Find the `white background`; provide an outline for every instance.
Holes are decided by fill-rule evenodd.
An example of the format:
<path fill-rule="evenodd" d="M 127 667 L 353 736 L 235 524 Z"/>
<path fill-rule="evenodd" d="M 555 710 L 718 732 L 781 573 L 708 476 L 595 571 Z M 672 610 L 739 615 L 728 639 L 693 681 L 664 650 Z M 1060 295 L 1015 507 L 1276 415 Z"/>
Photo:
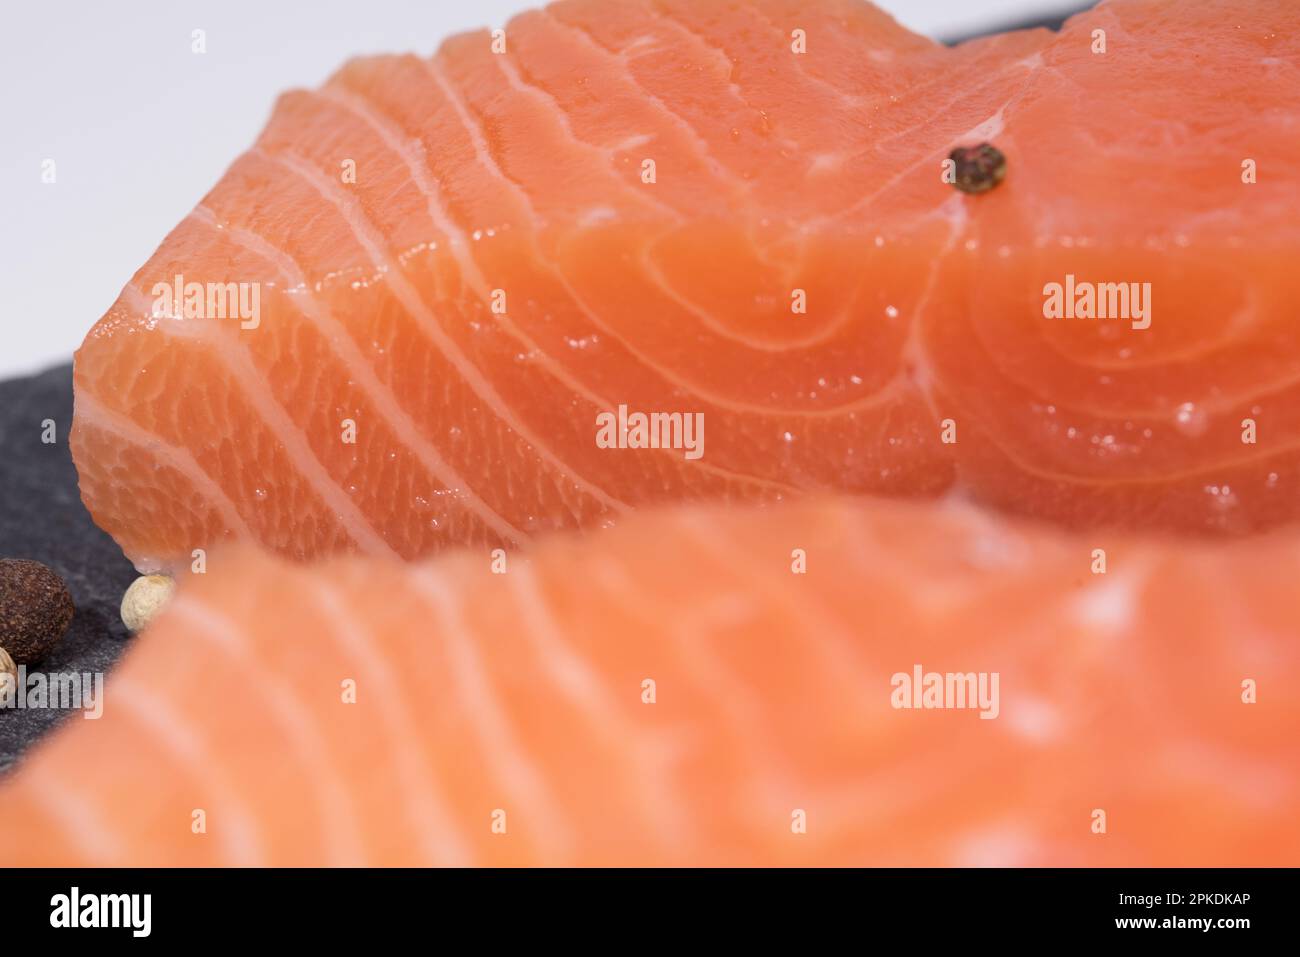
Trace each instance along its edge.
<path fill-rule="evenodd" d="M 318 85 L 350 55 L 410 51 L 428 55 L 448 33 L 484 26 L 502 26 L 511 14 L 538 4 L 539 0 L 110 0 L 4 4 L 0 33 L 0 378 L 66 361 L 89 329 L 170 229 L 185 216 L 261 129 L 277 94 L 288 88 Z M 909 28 L 941 38 L 1015 21 L 1018 16 L 1059 9 L 1062 0 L 876 0 Z M 191 30 L 206 30 L 207 53 L 191 54 Z M 40 170 L 44 159 L 56 161 L 57 183 L 42 184 Z"/>

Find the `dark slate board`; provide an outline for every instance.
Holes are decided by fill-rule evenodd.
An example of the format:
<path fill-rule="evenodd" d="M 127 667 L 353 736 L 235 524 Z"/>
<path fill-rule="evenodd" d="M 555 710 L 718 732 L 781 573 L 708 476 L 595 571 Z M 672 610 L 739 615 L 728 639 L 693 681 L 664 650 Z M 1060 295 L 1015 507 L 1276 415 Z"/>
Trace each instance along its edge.
<path fill-rule="evenodd" d="M 1043 12 L 1035 17 L 1023 18 L 992 26 L 978 34 L 945 36 L 939 38 L 946 45 L 955 45 L 981 36 L 1032 28 L 1045 28 L 1057 31 L 1069 17 L 1094 7 L 1095 2 L 1077 2 L 1077 0 L 1062 0 L 1054 4 L 1043 4 L 1054 7 L 1054 12 Z"/>
<path fill-rule="evenodd" d="M 0 382 L 0 557 L 30 559 L 45 563 L 65 579 L 77 610 L 65 636 L 45 660 L 28 668 L 45 673 L 107 673 L 129 643 L 129 634 L 118 616 L 122 594 L 137 575 L 114 542 L 94 525 L 79 496 L 77 478 L 67 442 L 72 416 L 72 366 L 67 364 L 32 377 Z M 0 774 L 10 767 L 30 744 L 73 713 L 49 709 L 0 710 Z M 55 422 L 57 443 L 42 443 L 42 422 L 48 418 Z"/>

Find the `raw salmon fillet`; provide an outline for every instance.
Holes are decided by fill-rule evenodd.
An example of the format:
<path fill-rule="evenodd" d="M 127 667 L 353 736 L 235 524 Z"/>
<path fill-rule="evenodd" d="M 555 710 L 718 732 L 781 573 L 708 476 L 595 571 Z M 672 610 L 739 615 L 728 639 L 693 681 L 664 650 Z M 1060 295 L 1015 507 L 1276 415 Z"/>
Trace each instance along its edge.
<path fill-rule="evenodd" d="M 1240 533 L 1295 521 L 1300 440 L 1300 165 L 1300 7 L 1291 0 L 1115 0 L 1072 19 L 1060 33 L 1025 30 L 946 49 L 855 0 L 567 0 L 510 21 L 499 54 L 488 31 L 449 38 L 434 57 L 384 56 L 350 61 L 322 89 L 281 96 L 265 131 L 132 279 L 77 352 L 74 448 L 85 504 L 142 570 L 188 565 L 193 549 L 249 540 L 296 560 L 353 551 L 415 559 L 449 545 L 522 545 L 544 530 L 602 527 L 641 505 L 688 501 L 771 502 L 808 493 L 846 492 L 932 498 L 948 492 L 1066 526 Z M 634 411 L 704 413 L 704 455 L 597 447 L 596 416 L 623 405 Z M 1044 319 L 1043 287 L 1070 275 L 1097 283 L 1151 283 L 1150 322 Z M 260 289 L 257 320 L 159 316 L 157 287 L 175 279 Z M 990 141 L 1007 156 L 1007 180 L 985 195 L 961 195 L 940 176 L 950 149 Z"/>
<path fill-rule="evenodd" d="M 215 556 L 209 575 L 195 576 L 109 679 L 101 721 L 69 720 L 0 792 L 0 842 L 0 860 L 14 864 L 443 864 L 1300 865 L 1299 658 L 1294 588 L 1300 561 L 1293 539 L 1267 535 L 1249 543 L 1164 543 L 1124 536 L 1082 537 L 990 517 L 974 507 L 836 501 L 721 511 L 696 507 L 640 514 L 595 538 L 551 537 L 494 572 L 486 554 L 459 553 L 422 565 L 350 557 L 308 569 L 247 549 Z M 910 710 L 891 707 L 892 675 L 925 671 L 999 673 L 998 715 L 986 721 L 974 710 Z M 1092 548 L 1107 548 L 1107 573 L 1092 574 Z M 1242 702 L 1247 678 L 1258 687 L 1258 703 Z M 806 573 L 794 573 L 794 549 L 804 551 Z M 1093 833 L 1096 811 L 1105 812 L 1106 832 Z M 205 832 L 194 833 L 194 811 L 204 811 Z"/>

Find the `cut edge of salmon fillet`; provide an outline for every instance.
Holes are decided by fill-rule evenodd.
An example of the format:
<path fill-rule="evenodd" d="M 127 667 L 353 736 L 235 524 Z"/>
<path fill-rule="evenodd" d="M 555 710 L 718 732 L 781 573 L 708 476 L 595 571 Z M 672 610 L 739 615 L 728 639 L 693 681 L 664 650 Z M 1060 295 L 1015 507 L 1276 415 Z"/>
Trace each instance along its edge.
<path fill-rule="evenodd" d="M 1296 114 L 1294 6 L 1275 2 L 1182 4 L 1117 0 L 1071 20 L 1061 33 L 1014 33 L 949 49 L 909 34 L 866 3 L 645 4 L 565 2 L 511 21 L 504 56 L 482 32 L 448 39 L 436 58 L 372 57 L 348 63 L 320 91 L 287 93 L 261 137 L 142 269 L 78 351 L 74 450 L 87 508 L 142 570 L 183 567 L 194 549 L 247 539 L 298 559 L 349 551 L 417 558 L 451 544 L 513 546 L 553 528 L 597 528 L 640 506 L 695 500 L 772 501 L 834 491 L 929 498 L 953 488 L 992 507 L 1083 528 L 1106 525 L 1237 535 L 1295 522 L 1300 465 L 1300 345 L 1293 321 L 1300 277 L 1289 264 L 1300 241 L 1300 178 L 1291 159 Z M 1150 334 L 1110 336 L 1115 326 L 1042 324 L 1042 283 L 1085 270 L 1155 280 L 1167 316 Z M 709 450 L 696 462 L 673 450 L 617 454 L 595 447 L 593 417 L 626 402 L 632 410 L 705 411 Z M 194 280 L 262 282 L 267 296 L 259 329 L 151 316 L 149 292 L 180 272 Z M 1012 167 L 1006 184 L 984 197 L 959 197 L 935 173 L 951 145 L 977 136 L 1001 143 Z M 804 57 L 785 52 L 784 29 L 796 14 L 813 39 Z M 638 177 L 648 135 L 662 172 L 652 189 Z M 1237 169 L 1244 146 L 1268 173 L 1247 188 Z M 814 305 L 795 323 L 787 306 L 794 287 Z M 363 172 L 355 184 L 339 181 L 340 161 L 352 158 Z M 1166 56 L 1197 39 L 1214 56 Z M 1241 442 L 1243 418 L 1259 422 L 1259 443 Z M 345 420 L 359 424 L 355 446 L 338 440 Z M 1107 32 L 1109 53 L 1092 53 L 1094 29 Z M 494 290 L 510 293 L 505 315 L 491 310 Z M 1116 195 L 1116 163 L 1135 187 Z M 825 219 L 804 237 L 799 220 Z"/>

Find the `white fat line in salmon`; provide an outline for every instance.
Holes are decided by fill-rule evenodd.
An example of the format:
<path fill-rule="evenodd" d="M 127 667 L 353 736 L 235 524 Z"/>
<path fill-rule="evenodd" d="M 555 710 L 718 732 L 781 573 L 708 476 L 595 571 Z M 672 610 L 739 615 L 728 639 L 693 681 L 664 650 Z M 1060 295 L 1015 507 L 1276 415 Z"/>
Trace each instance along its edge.
<path fill-rule="evenodd" d="M 1064 283 L 1050 282 L 1043 286 L 1043 316 L 1050 319 L 1129 319 L 1134 330 L 1144 330 L 1151 326 L 1151 282 L 1107 283 L 1077 282 L 1073 274 L 1067 274 Z"/>
<path fill-rule="evenodd" d="M 152 894 L 82 894 L 77 886 L 73 886 L 68 894 L 56 894 L 50 900 L 51 908 L 50 925 L 54 928 L 129 928 L 136 938 L 150 937 L 151 931 Z"/>
<path fill-rule="evenodd" d="M 156 282 L 150 290 L 154 299 L 152 313 L 155 318 L 187 319 L 200 318 L 238 318 L 242 329 L 256 329 L 260 324 L 260 282 L 185 282 L 183 274 L 176 274 L 172 283 Z"/>
<path fill-rule="evenodd" d="M 0 675 L 0 710 L 83 710 L 86 720 L 96 720 L 103 716 L 104 673 L 53 673 L 29 672 L 25 666 L 19 666 L 17 680 L 10 674 Z"/>
<path fill-rule="evenodd" d="M 674 412 L 629 412 L 626 404 L 619 404 L 617 412 L 603 411 L 596 415 L 596 445 L 603 449 L 684 449 L 686 459 L 693 460 L 701 458 L 704 453 L 704 413 Z"/>
<path fill-rule="evenodd" d="M 979 709 L 981 719 L 994 719 L 1000 714 L 1000 672 L 941 673 L 935 672 L 924 672 L 921 664 L 915 664 L 912 673 L 898 672 L 891 677 L 891 706 L 896 709 Z"/>

